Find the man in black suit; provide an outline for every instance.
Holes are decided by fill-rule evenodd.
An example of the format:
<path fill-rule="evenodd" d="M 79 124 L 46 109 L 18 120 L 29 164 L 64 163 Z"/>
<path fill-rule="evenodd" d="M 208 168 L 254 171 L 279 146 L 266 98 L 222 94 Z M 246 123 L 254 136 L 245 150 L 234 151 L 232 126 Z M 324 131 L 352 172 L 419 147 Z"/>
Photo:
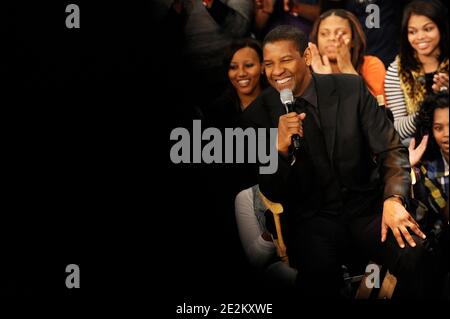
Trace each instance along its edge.
<path fill-rule="evenodd" d="M 403 147 L 391 123 L 366 88 L 362 79 L 358 76 L 343 74 L 323 75 L 311 74 L 309 67 L 311 56 L 303 32 L 289 26 L 281 26 L 268 33 L 263 44 L 265 72 L 272 87 L 266 90 L 243 115 L 241 125 L 249 127 L 278 127 L 277 148 L 279 156 L 277 173 L 258 176 L 261 191 L 271 200 L 283 204 L 286 214 L 286 228 L 288 252 L 292 266 L 299 269 L 298 286 L 303 296 L 338 296 L 343 258 L 346 254 L 361 255 L 381 263 L 397 276 L 398 282 L 396 291 L 404 297 L 422 297 L 428 283 L 421 257 L 425 253 L 422 243 L 425 236 L 407 210 L 408 197 L 410 186 L 410 168 L 407 149 Z M 295 112 L 287 112 L 280 100 L 279 92 L 284 89 L 292 90 L 295 100 Z M 301 136 L 301 148 L 292 152 L 291 139 L 295 133 Z"/>

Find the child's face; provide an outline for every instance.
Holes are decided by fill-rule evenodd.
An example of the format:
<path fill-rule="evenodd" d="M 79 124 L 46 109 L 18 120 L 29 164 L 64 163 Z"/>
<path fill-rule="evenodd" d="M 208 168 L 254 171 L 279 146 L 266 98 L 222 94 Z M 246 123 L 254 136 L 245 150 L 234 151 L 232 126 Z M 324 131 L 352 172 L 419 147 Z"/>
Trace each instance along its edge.
<path fill-rule="evenodd" d="M 449 107 L 444 108 L 439 108 L 435 109 L 434 113 L 433 122 L 433 126 L 432 128 L 434 137 L 438 145 L 442 151 L 448 158 L 449 150 Z"/>

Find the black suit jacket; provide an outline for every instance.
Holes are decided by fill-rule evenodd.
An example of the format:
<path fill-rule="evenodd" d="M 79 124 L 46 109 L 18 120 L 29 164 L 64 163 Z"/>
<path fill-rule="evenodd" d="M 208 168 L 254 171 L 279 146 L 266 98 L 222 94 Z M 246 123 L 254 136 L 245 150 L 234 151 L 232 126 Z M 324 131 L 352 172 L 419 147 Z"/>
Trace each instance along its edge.
<path fill-rule="evenodd" d="M 408 151 L 401 143 L 399 137 L 392 124 L 387 118 L 384 110 L 378 106 L 376 100 L 368 91 L 362 79 L 358 76 L 344 74 L 322 75 L 313 74 L 313 78 L 318 99 L 318 113 L 319 123 L 327 151 L 320 153 L 313 144 L 301 149 L 297 155 L 293 166 L 289 160 L 279 156 L 277 173 L 269 175 L 259 174 L 258 179 L 261 191 L 271 200 L 282 203 L 289 215 L 300 217 L 312 215 L 321 209 L 324 185 L 319 182 L 317 164 L 318 156 L 328 156 L 331 169 L 329 173 L 334 175 L 338 181 L 340 195 L 343 199 L 345 212 L 350 215 L 362 213 L 369 210 L 374 210 L 373 199 L 385 199 L 393 195 L 399 195 L 406 199 L 409 193 L 410 183 L 410 169 Z M 277 127 L 279 117 L 286 112 L 280 100 L 278 91 L 269 87 L 241 116 L 241 125 L 245 127 Z M 305 129 L 305 140 L 308 145 L 307 131 Z M 304 120 L 315 120 L 311 115 Z"/>

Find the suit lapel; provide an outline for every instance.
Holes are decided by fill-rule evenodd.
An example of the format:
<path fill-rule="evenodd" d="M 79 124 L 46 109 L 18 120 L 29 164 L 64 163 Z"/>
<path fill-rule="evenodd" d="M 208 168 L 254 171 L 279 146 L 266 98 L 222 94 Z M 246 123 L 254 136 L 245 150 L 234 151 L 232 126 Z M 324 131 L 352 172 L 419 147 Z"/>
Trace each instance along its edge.
<path fill-rule="evenodd" d="M 318 100 L 320 124 L 323 134 L 325 140 L 326 146 L 331 163 L 333 163 L 333 158 L 335 143 L 336 132 L 339 107 L 339 97 L 336 93 L 335 86 L 335 79 L 331 76 L 322 76 L 312 75 L 315 82 Z"/>
<path fill-rule="evenodd" d="M 313 74 L 313 79 L 315 83 L 317 94 L 319 110 L 320 127 L 324 137 L 327 151 L 330 161 L 332 162 L 334 152 L 338 113 L 339 107 L 339 97 L 336 93 L 335 86 L 335 79 L 331 76 L 322 76 Z M 279 93 L 274 88 L 270 88 L 271 92 L 269 92 L 265 98 L 265 103 L 263 104 L 270 117 L 272 127 L 278 127 L 278 120 L 280 116 L 286 113 L 285 109 L 279 98 Z"/>

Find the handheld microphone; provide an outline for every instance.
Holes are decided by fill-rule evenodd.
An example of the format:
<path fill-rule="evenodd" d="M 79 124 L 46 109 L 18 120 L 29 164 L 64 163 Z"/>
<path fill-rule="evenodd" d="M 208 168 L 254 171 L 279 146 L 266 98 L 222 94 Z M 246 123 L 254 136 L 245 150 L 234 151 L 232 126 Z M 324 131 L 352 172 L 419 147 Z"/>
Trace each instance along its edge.
<path fill-rule="evenodd" d="M 280 93 L 280 97 L 282 104 L 286 107 L 287 113 L 294 112 L 293 106 L 294 102 L 294 97 L 292 91 L 288 89 L 282 89 Z M 301 138 L 298 134 L 294 134 L 291 138 L 291 144 L 292 142 L 293 151 L 295 152 L 300 149 L 301 142 Z"/>

